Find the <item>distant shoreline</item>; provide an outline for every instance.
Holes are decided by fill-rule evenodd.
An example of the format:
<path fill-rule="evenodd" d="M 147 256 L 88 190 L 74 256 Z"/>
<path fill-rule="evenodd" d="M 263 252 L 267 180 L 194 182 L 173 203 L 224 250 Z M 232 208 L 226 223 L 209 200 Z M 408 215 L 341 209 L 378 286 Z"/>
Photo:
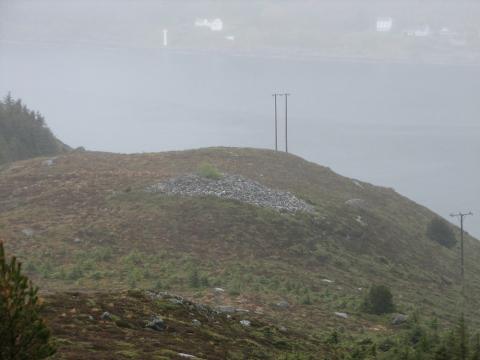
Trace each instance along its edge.
<path fill-rule="evenodd" d="M 164 48 L 160 47 L 156 48 L 148 46 L 137 46 L 118 44 L 103 44 L 91 42 L 64 43 L 60 42 L 45 42 L 23 41 L 16 41 L 0 39 L 0 46 L 4 45 L 9 46 L 26 46 L 31 47 L 67 49 L 86 49 L 110 51 L 130 51 L 135 50 L 152 51 L 160 53 L 194 54 L 227 56 L 234 57 L 257 58 L 281 60 L 304 61 L 313 61 L 360 64 L 425 65 L 448 66 L 480 66 L 480 53 L 473 59 L 444 57 L 440 56 L 430 56 L 426 55 L 418 58 L 380 57 L 370 56 L 353 56 L 320 54 L 318 50 L 310 49 L 293 49 L 271 48 L 256 50 L 239 50 L 214 48 L 210 49 L 198 49 L 175 47 Z"/>

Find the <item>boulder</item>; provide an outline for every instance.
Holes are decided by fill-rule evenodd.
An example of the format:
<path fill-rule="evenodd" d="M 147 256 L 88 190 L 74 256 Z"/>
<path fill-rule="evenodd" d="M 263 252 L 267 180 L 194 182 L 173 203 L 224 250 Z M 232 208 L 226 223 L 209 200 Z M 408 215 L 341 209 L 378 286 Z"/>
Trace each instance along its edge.
<path fill-rule="evenodd" d="M 339 312 L 335 312 L 334 314 L 338 317 L 340 317 L 346 319 L 349 317 L 347 313 Z"/>
<path fill-rule="evenodd" d="M 33 230 L 29 228 L 26 228 L 22 230 L 22 232 L 25 236 L 30 237 L 32 237 L 34 234 L 34 230 Z"/>
<path fill-rule="evenodd" d="M 392 325 L 400 325 L 408 321 L 408 315 L 402 314 L 395 314 L 392 320 Z"/>
<path fill-rule="evenodd" d="M 110 313 L 108 312 L 104 312 L 100 317 L 101 320 L 108 320 L 108 321 L 112 320 L 112 317 Z"/>
<path fill-rule="evenodd" d="M 232 306 L 219 306 L 216 308 L 219 313 L 230 314 L 234 313 L 235 312 L 235 308 Z"/>
<path fill-rule="evenodd" d="M 240 324 L 245 327 L 250 327 L 251 323 L 249 320 L 242 320 L 241 319 Z"/>
<path fill-rule="evenodd" d="M 162 331 L 166 329 L 166 327 L 165 323 L 162 318 L 156 317 L 151 320 L 152 321 L 147 322 L 146 326 L 144 327 L 152 329 L 156 331 Z"/>
<path fill-rule="evenodd" d="M 282 309 L 286 309 L 291 305 L 285 300 L 283 300 L 278 302 L 274 305 L 277 307 Z"/>
<path fill-rule="evenodd" d="M 237 308 L 236 307 L 235 312 L 240 313 L 248 313 L 251 311 L 247 309 Z"/>

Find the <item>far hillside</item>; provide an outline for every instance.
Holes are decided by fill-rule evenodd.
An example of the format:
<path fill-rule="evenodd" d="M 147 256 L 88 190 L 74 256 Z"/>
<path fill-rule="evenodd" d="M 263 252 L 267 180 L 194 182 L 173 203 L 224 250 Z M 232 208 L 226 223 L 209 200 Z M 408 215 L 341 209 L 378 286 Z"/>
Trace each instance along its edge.
<path fill-rule="evenodd" d="M 23 160 L 41 156 L 49 156 L 61 154 L 70 149 L 55 137 L 47 126 L 43 117 L 40 113 L 29 109 L 20 99 L 14 100 L 9 93 L 0 103 L 0 164 L 19 160 Z"/>

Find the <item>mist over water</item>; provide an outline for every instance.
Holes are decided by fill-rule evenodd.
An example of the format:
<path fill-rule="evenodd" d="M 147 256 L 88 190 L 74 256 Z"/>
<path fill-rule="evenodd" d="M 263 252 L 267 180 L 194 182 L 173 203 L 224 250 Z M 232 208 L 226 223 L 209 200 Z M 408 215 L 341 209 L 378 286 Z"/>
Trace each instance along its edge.
<path fill-rule="evenodd" d="M 291 152 L 326 166 L 343 175 L 390 187 L 446 217 L 450 212 L 470 210 L 477 215 L 467 220 L 466 229 L 480 238 L 480 119 L 480 65 L 430 64 L 417 62 L 330 60 L 324 58 L 289 56 L 266 56 L 262 53 L 245 53 L 145 47 L 105 46 L 79 44 L 69 45 L 53 42 L 0 41 L 0 93 L 22 98 L 28 106 L 44 114 L 50 127 L 61 140 L 72 146 L 83 146 L 91 150 L 122 152 L 149 152 L 215 146 L 273 147 L 273 105 L 272 92 L 290 91 L 289 106 L 289 148 Z M 280 144 L 283 149 L 283 99 L 279 100 Z"/>

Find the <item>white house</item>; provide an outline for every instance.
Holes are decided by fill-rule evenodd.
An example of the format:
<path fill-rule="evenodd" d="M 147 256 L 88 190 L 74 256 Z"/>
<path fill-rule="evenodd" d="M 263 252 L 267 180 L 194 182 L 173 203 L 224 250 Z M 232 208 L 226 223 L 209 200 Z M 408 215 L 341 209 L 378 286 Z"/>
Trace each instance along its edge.
<path fill-rule="evenodd" d="M 223 29 L 223 21 L 219 18 L 218 18 L 211 20 L 211 21 L 205 18 L 203 19 L 196 19 L 195 24 L 196 27 L 206 27 L 210 28 L 211 31 L 222 31 Z"/>
<path fill-rule="evenodd" d="M 390 17 L 381 17 L 383 18 L 378 18 L 376 24 L 376 31 L 379 32 L 389 32 L 392 30 L 393 24 L 393 19 Z"/>
<path fill-rule="evenodd" d="M 432 33 L 431 28 L 427 25 L 423 26 L 423 27 L 415 29 L 405 31 L 406 36 L 421 37 L 427 37 L 431 35 L 432 35 Z"/>

